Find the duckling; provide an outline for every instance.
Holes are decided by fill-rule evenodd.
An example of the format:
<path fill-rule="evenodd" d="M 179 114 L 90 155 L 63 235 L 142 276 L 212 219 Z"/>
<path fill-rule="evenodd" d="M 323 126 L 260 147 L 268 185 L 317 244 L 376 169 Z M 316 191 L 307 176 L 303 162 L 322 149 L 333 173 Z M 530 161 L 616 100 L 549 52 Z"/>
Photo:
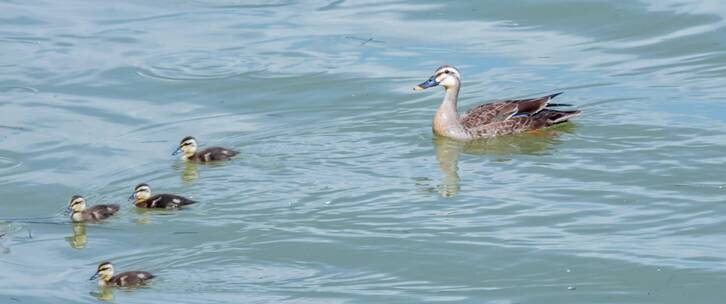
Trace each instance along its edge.
<path fill-rule="evenodd" d="M 114 276 L 114 270 L 113 265 L 109 262 L 103 262 L 98 265 L 96 273 L 88 280 L 93 280 L 100 277 L 99 286 L 106 287 L 128 287 L 142 285 L 147 281 L 155 277 L 155 276 L 148 272 L 142 271 L 131 271 L 119 273 L 120 274 Z"/>
<path fill-rule="evenodd" d="M 120 209 L 119 205 L 114 204 L 102 205 L 96 205 L 86 209 L 86 201 L 81 195 L 74 195 L 71 199 L 68 208 L 71 214 L 71 220 L 74 222 L 97 222 L 108 218 L 114 215 Z"/>
<path fill-rule="evenodd" d="M 207 148 L 201 151 L 197 152 L 197 142 L 195 138 L 191 136 L 187 136 L 181 140 L 177 149 L 172 154 L 173 156 L 183 151 L 182 159 L 188 161 L 207 162 L 229 160 L 240 152 L 229 149 L 220 147 L 213 147 Z"/>
<path fill-rule="evenodd" d="M 129 198 L 129 200 L 134 200 L 135 206 L 139 208 L 158 208 L 175 209 L 184 206 L 196 203 L 196 201 L 181 196 L 170 194 L 159 194 L 152 196 L 150 186 L 147 184 L 143 183 L 138 185 L 134 189 L 134 193 Z"/>
<path fill-rule="evenodd" d="M 441 136 L 467 141 L 535 130 L 566 122 L 571 118 L 580 114 L 581 110 L 565 111 L 552 110 L 547 108 L 562 106 L 571 106 L 567 104 L 561 104 L 549 103 L 552 99 L 561 94 L 559 93 L 537 98 L 517 100 L 506 100 L 480 105 L 471 109 L 462 115 L 458 115 L 457 108 L 458 96 L 461 84 L 461 74 L 455 67 L 445 65 L 436 69 L 433 75 L 426 81 L 418 85 L 413 89 L 418 91 L 440 85 L 445 88 L 445 96 L 434 117 L 432 127 L 434 133 Z"/>

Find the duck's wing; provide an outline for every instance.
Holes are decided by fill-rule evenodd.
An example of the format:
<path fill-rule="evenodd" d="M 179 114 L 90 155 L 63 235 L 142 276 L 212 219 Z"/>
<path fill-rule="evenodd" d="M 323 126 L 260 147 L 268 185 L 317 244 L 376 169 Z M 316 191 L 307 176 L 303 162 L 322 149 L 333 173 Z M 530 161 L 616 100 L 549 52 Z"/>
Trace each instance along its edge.
<path fill-rule="evenodd" d="M 128 272 L 124 272 L 117 275 L 111 278 L 111 281 L 114 285 L 123 287 L 126 286 L 130 286 L 141 285 L 147 280 L 154 278 L 155 276 L 148 272 L 142 271 L 130 271 Z"/>
<path fill-rule="evenodd" d="M 96 205 L 88 208 L 88 212 L 94 220 L 101 220 L 110 217 L 120 210 L 119 205 L 113 204 L 108 205 Z"/>
<path fill-rule="evenodd" d="M 563 93 L 554 94 L 537 98 L 513 100 L 507 100 L 481 105 L 468 110 L 460 119 L 463 126 L 466 130 L 476 129 L 482 126 L 494 123 L 507 121 L 512 118 L 529 117 L 541 111 L 548 106 L 560 106 L 560 104 L 548 104 L 552 99 Z M 509 123 L 508 125 L 517 125 L 520 123 Z"/>
<path fill-rule="evenodd" d="M 461 116 L 460 121 L 464 128 L 468 130 L 492 123 L 507 120 L 517 113 L 518 109 L 517 105 L 509 101 L 503 101 L 492 103 L 479 105 L 467 111 Z"/>
<path fill-rule="evenodd" d="M 512 117 L 506 120 L 495 122 L 474 128 L 469 130 L 473 137 L 478 138 L 489 138 L 502 135 L 526 132 L 543 128 L 568 121 L 571 118 L 580 114 L 581 110 L 567 111 L 561 111 L 548 109 L 544 109 L 532 115 L 526 116 Z"/>
<path fill-rule="evenodd" d="M 196 203 L 196 202 L 190 199 L 181 196 L 170 194 L 159 194 L 150 198 L 149 198 L 148 202 L 149 208 L 177 208 L 181 206 L 190 205 Z"/>
<path fill-rule="evenodd" d="M 206 162 L 213 161 L 228 160 L 240 152 L 229 149 L 221 147 L 210 147 L 198 153 L 198 157 L 200 161 Z"/>

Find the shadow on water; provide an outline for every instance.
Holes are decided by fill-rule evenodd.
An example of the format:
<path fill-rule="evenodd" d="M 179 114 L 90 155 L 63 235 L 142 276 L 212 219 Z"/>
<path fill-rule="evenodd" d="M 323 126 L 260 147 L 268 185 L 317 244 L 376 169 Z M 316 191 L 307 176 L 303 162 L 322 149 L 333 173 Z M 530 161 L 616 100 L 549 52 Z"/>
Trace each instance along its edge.
<path fill-rule="evenodd" d="M 438 187 L 438 193 L 444 197 L 454 197 L 460 192 L 460 177 L 458 171 L 459 156 L 463 153 L 473 155 L 507 156 L 514 155 L 540 155 L 545 154 L 560 141 L 556 138 L 562 133 L 572 133 L 576 128 L 574 124 L 567 123 L 549 129 L 539 130 L 525 134 L 521 134 L 506 136 L 490 139 L 466 142 L 451 139 L 439 136 L 435 136 L 432 141 L 436 152 L 436 158 L 443 175 L 442 184 Z"/>

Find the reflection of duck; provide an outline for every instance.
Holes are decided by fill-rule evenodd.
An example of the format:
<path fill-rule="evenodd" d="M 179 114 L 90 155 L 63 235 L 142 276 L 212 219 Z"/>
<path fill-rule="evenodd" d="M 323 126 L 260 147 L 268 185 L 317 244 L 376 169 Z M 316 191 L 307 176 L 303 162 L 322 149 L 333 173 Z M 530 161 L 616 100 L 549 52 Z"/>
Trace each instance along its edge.
<path fill-rule="evenodd" d="M 105 301 L 109 302 L 114 300 L 114 296 L 113 293 L 112 288 L 105 287 L 101 287 L 99 292 L 93 292 L 95 291 L 90 292 L 91 295 L 95 297 L 99 300 L 101 301 Z"/>
<path fill-rule="evenodd" d="M 78 249 L 82 249 L 86 247 L 87 242 L 86 227 L 85 223 L 81 222 L 77 223 L 72 223 L 72 229 L 73 235 L 66 238 L 72 248 Z"/>
<path fill-rule="evenodd" d="M 525 132 L 539 129 L 565 122 L 569 119 L 580 114 L 580 110 L 568 111 L 560 111 L 548 109 L 548 107 L 567 106 L 563 104 L 555 104 L 549 102 L 561 93 L 554 94 L 538 98 L 517 100 L 508 100 L 480 105 L 469 110 L 461 116 L 457 111 L 457 105 L 461 75 L 457 69 L 451 66 L 440 66 L 428 80 L 416 86 L 414 90 L 423 90 L 427 88 L 442 85 L 445 89 L 445 96 L 434 117 L 433 124 L 433 131 L 438 135 L 461 140 L 470 140 L 491 138 L 502 135 Z"/>
<path fill-rule="evenodd" d="M 200 165 L 196 162 L 175 162 L 171 167 L 176 171 L 181 171 L 180 177 L 183 183 L 191 183 L 195 181 L 199 178 L 198 165 Z"/>
<path fill-rule="evenodd" d="M 438 187 L 438 191 L 441 196 L 448 197 L 456 196 L 460 189 L 460 178 L 458 174 L 458 161 L 461 153 L 480 155 L 500 155 L 523 154 L 538 154 L 543 153 L 549 149 L 553 144 L 557 142 L 556 137 L 559 133 L 564 132 L 569 133 L 574 129 L 573 125 L 569 124 L 560 126 L 555 129 L 542 130 L 535 133 L 501 137 L 484 140 L 466 142 L 455 140 L 441 136 L 434 137 L 433 141 L 436 153 L 436 157 L 443 175 L 442 184 Z"/>

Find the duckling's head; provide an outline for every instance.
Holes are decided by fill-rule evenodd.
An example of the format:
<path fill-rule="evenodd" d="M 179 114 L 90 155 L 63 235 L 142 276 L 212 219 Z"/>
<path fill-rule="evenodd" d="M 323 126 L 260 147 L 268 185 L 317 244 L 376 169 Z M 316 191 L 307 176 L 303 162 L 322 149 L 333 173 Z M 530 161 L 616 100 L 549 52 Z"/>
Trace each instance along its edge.
<path fill-rule="evenodd" d="M 84 198 L 82 196 L 78 195 L 73 195 L 69 203 L 68 210 L 72 213 L 81 212 L 85 210 L 86 208 L 86 202 Z"/>
<path fill-rule="evenodd" d="M 432 76 L 426 81 L 414 87 L 414 90 L 418 91 L 426 89 L 432 87 L 440 85 L 444 86 L 446 90 L 447 89 L 455 87 L 459 87 L 461 79 L 461 75 L 457 68 L 451 66 L 445 65 L 436 69 Z"/>
<path fill-rule="evenodd" d="M 172 154 L 172 155 L 176 155 L 180 152 L 184 153 L 182 157 L 183 159 L 192 157 L 196 152 L 198 147 L 197 142 L 195 138 L 191 136 L 187 136 L 181 140 L 178 147 Z"/>
<path fill-rule="evenodd" d="M 101 280 L 101 284 L 108 281 L 113 277 L 114 271 L 113 265 L 109 262 L 107 261 L 99 264 L 96 273 L 88 280 L 93 280 L 99 278 L 99 276 Z"/>
<path fill-rule="evenodd" d="M 151 197 L 151 190 L 149 185 L 144 183 L 138 185 L 134 188 L 134 192 L 129 198 L 131 201 L 132 199 L 136 202 L 142 202 L 146 200 Z"/>

